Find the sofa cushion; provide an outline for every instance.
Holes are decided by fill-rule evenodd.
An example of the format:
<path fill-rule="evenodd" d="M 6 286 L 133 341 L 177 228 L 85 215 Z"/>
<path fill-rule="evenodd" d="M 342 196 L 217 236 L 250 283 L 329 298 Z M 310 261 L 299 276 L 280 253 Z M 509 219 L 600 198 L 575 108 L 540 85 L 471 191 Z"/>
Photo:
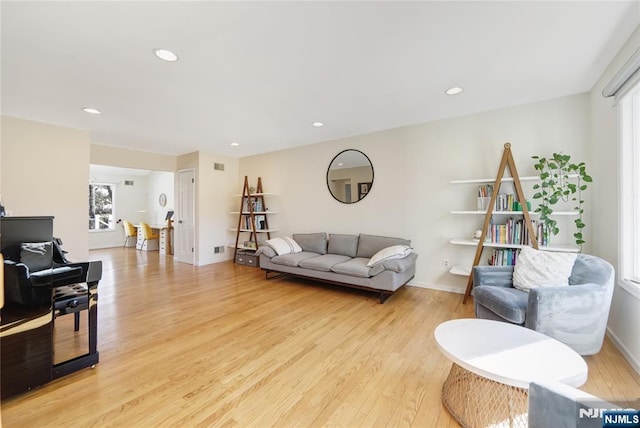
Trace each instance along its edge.
<path fill-rule="evenodd" d="M 344 255 L 332 254 L 324 254 L 316 257 L 305 259 L 299 262 L 298 267 L 321 271 L 329 272 L 334 265 L 350 260 L 350 257 Z"/>
<path fill-rule="evenodd" d="M 356 256 L 369 259 L 370 258 L 379 251 L 387 247 L 395 245 L 410 245 L 411 241 L 405 239 L 372 235 L 360 234 L 359 237 L 358 248 Z"/>
<path fill-rule="evenodd" d="M 350 257 L 356 257 L 358 245 L 358 235 L 336 234 L 329 234 L 328 251 L 329 254 L 335 254 L 342 255 Z"/>
<path fill-rule="evenodd" d="M 302 248 L 290 237 L 279 237 L 265 241 L 265 244 L 272 248 L 278 255 L 282 255 L 294 253 L 302 252 Z"/>
<path fill-rule="evenodd" d="M 576 253 L 551 252 L 538 250 L 528 247 L 523 247 L 519 254 L 513 272 L 513 286 L 524 291 L 529 291 L 530 288 L 539 287 L 569 286 L 569 280 L 577 255 Z"/>
<path fill-rule="evenodd" d="M 334 265 L 330 270 L 336 273 L 366 278 L 374 276 L 383 271 L 384 267 L 380 264 L 372 267 L 368 267 L 367 264 L 369 260 L 368 258 L 359 258 L 353 258 L 345 262 Z"/>
<path fill-rule="evenodd" d="M 303 251 L 298 253 L 282 255 L 271 258 L 271 263 L 283 265 L 293 267 L 298 267 L 299 263 L 304 260 L 311 258 L 319 257 L 319 253 L 307 252 Z"/>
<path fill-rule="evenodd" d="M 33 243 L 21 243 L 20 261 L 29 268 L 30 272 L 34 272 L 39 270 L 51 268 L 53 260 L 53 251 L 52 242 L 37 242 Z"/>
<path fill-rule="evenodd" d="M 509 287 L 485 286 L 478 286 L 473 288 L 473 294 L 475 302 L 483 306 L 502 318 L 516 324 L 524 324 L 528 298 L 528 293 L 524 291 Z"/>
<path fill-rule="evenodd" d="M 367 265 L 371 267 L 376 264 L 389 260 L 398 259 L 404 258 L 412 252 L 412 248 L 406 245 L 395 245 L 393 246 L 387 247 L 379 251 L 371 257 Z"/>
<path fill-rule="evenodd" d="M 311 252 L 319 254 L 327 254 L 327 236 L 323 231 L 322 233 L 300 234 L 293 234 L 293 239 L 299 244 L 303 251 L 307 252 Z"/>

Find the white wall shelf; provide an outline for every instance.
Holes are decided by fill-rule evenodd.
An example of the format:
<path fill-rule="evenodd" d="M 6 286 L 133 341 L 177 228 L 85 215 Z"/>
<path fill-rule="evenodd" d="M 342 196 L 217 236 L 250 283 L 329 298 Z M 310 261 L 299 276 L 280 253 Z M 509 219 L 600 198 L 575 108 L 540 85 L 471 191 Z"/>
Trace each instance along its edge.
<path fill-rule="evenodd" d="M 258 193 L 251 193 L 250 195 L 251 197 L 266 196 L 275 196 L 275 194 L 274 193 L 270 193 L 260 192 Z M 239 198 L 246 195 L 237 194 L 235 195 L 231 195 L 231 197 L 235 198 Z"/>
<path fill-rule="evenodd" d="M 467 277 L 471 274 L 471 268 L 466 266 L 457 266 L 457 265 L 452 267 L 449 271 L 451 274 L 455 275 L 459 275 Z"/>
<path fill-rule="evenodd" d="M 262 215 L 275 214 L 278 212 L 276 211 L 254 211 L 253 214 L 256 215 Z M 241 213 L 237 211 L 233 211 L 235 212 L 229 212 L 229 214 L 236 215 L 242 214 Z M 248 211 L 244 211 L 246 212 L 242 212 L 243 215 L 248 215 L 252 214 Z"/>
<path fill-rule="evenodd" d="M 472 210 L 455 210 L 450 212 L 451 214 L 462 215 L 486 215 L 486 211 Z M 579 214 L 578 211 L 555 211 L 550 215 L 561 216 L 574 216 Z M 521 211 L 493 211 L 493 215 L 521 215 L 524 213 Z M 528 213 L 531 215 L 537 215 L 540 213 L 536 213 L 531 211 Z"/>
<path fill-rule="evenodd" d="M 569 245 L 553 245 L 549 246 L 540 246 L 539 249 L 541 250 L 555 252 L 579 252 L 579 248 Z M 517 248 L 530 247 L 529 245 L 515 244 L 510 244 L 491 242 L 487 242 L 485 241 L 483 245 L 484 247 L 499 248 L 504 248 L 513 249 Z M 456 238 L 449 241 L 451 244 L 458 245 L 472 246 L 477 247 L 479 242 L 478 240 L 462 238 Z"/>
<path fill-rule="evenodd" d="M 451 180 L 450 183 L 453 184 L 477 184 L 488 183 L 490 184 L 495 182 L 497 178 L 492 178 L 469 179 L 461 180 Z M 518 177 L 521 182 L 526 181 L 540 181 L 540 176 L 526 176 L 522 177 Z M 513 177 L 504 177 L 499 181 L 504 182 L 513 182 Z M 578 177 L 578 174 L 571 174 L 567 177 L 574 178 Z"/>
<path fill-rule="evenodd" d="M 258 233 L 272 233 L 278 231 L 277 229 L 256 229 L 255 232 Z M 252 229 L 242 228 L 241 227 L 240 232 L 253 232 L 253 230 Z M 233 228 L 229 230 L 231 231 L 236 232 L 239 230 L 237 228 Z"/>

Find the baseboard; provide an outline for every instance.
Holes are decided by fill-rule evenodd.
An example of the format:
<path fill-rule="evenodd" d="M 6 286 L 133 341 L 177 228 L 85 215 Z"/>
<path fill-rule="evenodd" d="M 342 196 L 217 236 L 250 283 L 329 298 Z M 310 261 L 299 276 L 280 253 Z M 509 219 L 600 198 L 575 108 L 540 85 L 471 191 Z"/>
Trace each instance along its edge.
<path fill-rule="evenodd" d="M 607 326 L 607 335 L 611 340 L 616 347 L 622 354 L 636 372 L 640 375 L 640 362 L 632 354 L 629 350 L 613 331 Z"/>
<path fill-rule="evenodd" d="M 195 262 L 195 266 L 199 267 L 208 265 L 226 262 L 233 260 L 232 258 L 221 258 L 209 259 Z"/>
<path fill-rule="evenodd" d="M 459 287 L 452 286 L 446 285 L 435 284 L 425 283 L 426 282 L 411 280 L 407 285 L 420 288 L 430 289 L 434 290 L 443 291 L 459 294 L 464 294 L 464 290 Z"/>
<path fill-rule="evenodd" d="M 89 251 L 93 250 L 106 249 L 112 248 L 116 248 L 120 247 L 125 248 L 122 244 L 117 245 L 113 244 L 109 245 L 97 246 L 89 248 Z M 128 248 L 135 248 L 135 246 L 131 246 L 133 247 L 125 247 Z"/>

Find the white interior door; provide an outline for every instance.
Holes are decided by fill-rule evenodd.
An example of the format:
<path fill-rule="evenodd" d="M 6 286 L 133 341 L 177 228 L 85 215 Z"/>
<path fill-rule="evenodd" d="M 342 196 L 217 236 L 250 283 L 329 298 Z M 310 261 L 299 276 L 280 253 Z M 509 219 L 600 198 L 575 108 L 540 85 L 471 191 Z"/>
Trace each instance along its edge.
<path fill-rule="evenodd" d="M 178 171 L 178 192 L 177 217 L 174 223 L 177 245 L 177 255 L 178 261 L 191 264 L 195 264 L 195 255 L 194 251 L 195 233 L 194 223 L 195 223 L 194 209 L 195 201 L 194 197 L 195 193 L 195 181 L 194 170 Z"/>

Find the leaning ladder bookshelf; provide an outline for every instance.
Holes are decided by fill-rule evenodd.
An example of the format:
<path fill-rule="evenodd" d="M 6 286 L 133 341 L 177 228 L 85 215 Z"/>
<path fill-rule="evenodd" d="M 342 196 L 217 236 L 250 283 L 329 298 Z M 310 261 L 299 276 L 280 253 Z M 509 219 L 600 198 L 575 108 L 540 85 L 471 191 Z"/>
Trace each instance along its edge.
<path fill-rule="evenodd" d="M 512 155 L 510 143 L 504 143 L 504 150 L 493 187 L 494 191 L 492 193 L 488 208 L 486 212 L 481 235 L 477 247 L 471 271 L 468 278 L 466 288 L 463 299 L 463 303 L 466 303 L 471 293 L 473 285 L 473 268 L 479 264 L 485 244 L 485 239 L 490 225 L 497 196 L 507 166 L 509 167 L 510 173 L 513 180 L 515 190 L 518 200 L 522 202 L 522 214 L 524 219 L 524 223 L 531 238 L 532 246 L 538 250 L 538 244 L 537 240 L 533 238 L 535 234 L 527 205 L 524 201 L 526 200 Z"/>
<path fill-rule="evenodd" d="M 243 233 L 249 233 L 249 241 L 255 242 L 255 248 L 250 248 L 257 250 L 259 245 L 258 233 L 266 233 L 267 239 L 271 239 L 268 223 L 268 211 L 265 204 L 265 195 L 262 184 L 261 177 L 258 177 L 257 185 L 255 193 L 251 193 L 248 178 L 249 177 L 245 176 L 238 215 L 238 220 L 234 250 L 234 260 L 235 260 L 239 249 L 245 247 L 240 241 L 240 235 Z M 256 216 L 261 216 L 264 223 L 259 229 L 256 224 Z"/>

